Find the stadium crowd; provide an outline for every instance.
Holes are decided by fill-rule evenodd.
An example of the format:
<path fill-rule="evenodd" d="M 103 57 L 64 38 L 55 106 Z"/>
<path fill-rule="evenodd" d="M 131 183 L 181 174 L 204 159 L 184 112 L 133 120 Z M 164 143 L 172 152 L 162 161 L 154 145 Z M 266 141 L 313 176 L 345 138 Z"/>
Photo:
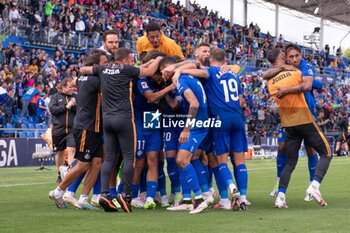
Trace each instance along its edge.
<path fill-rule="evenodd" d="M 217 47 L 224 49 L 230 62 L 234 63 L 245 56 L 254 59 L 257 70 L 266 62 L 266 54 L 268 49 L 272 48 L 274 39 L 269 33 L 265 34 L 261 33 L 259 26 L 252 23 L 247 27 L 236 25 L 230 27 L 229 22 L 218 15 L 218 12 L 214 12 L 193 3 L 189 11 L 179 4 L 168 0 L 156 1 L 143 1 L 123 0 L 110 2 L 94 1 L 33 1 L 11 1 L 5 0 L 0 2 L 0 13 L 3 21 L 10 21 L 16 23 L 21 17 L 28 20 L 28 30 L 37 30 L 43 33 L 47 30 L 59 32 L 85 32 L 98 38 L 104 30 L 115 29 L 119 32 L 124 47 L 133 47 L 138 37 L 143 35 L 145 25 L 151 20 L 157 20 L 161 25 L 165 35 L 175 40 L 181 47 L 186 58 L 193 58 L 193 51 L 196 45 L 203 42 L 209 43 L 212 48 Z M 29 99 L 29 115 L 39 119 L 35 121 L 49 123 L 50 115 L 47 107 L 51 96 L 59 90 L 62 77 L 76 77 L 85 55 L 66 54 L 63 48 L 58 47 L 54 55 L 49 55 L 47 51 L 40 49 L 24 50 L 18 45 L 14 44 L 6 48 L 2 48 L 0 54 L 1 100 L 1 112 L 6 123 L 17 123 L 17 116 L 22 108 L 22 98 Z M 348 89 L 349 85 L 348 78 L 344 78 L 341 74 L 349 72 L 349 65 L 345 66 L 340 48 L 331 50 L 328 45 L 321 51 L 315 56 L 305 55 L 305 59 L 312 63 L 321 74 L 325 67 L 337 68 L 335 83 L 325 83 L 325 91 L 316 95 L 319 103 L 318 110 L 325 111 L 325 118 L 330 120 L 323 129 L 333 131 L 339 111 L 348 109 Z M 275 127 L 278 122 L 278 112 L 269 105 L 270 100 L 266 88 L 266 84 L 261 77 L 261 72 L 242 75 L 242 82 L 244 86 L 246 103 L 245 114 L 248 125 L 249 133 L 264 136 L 273 136 Z M 38 81 L 43 82 L 44 90 L 41 95 L 32 96 L 28 94 Z M 281 34 L 277 43 L 285 42 Z M 165 20 L 153 17 L 165 17 Z"/>

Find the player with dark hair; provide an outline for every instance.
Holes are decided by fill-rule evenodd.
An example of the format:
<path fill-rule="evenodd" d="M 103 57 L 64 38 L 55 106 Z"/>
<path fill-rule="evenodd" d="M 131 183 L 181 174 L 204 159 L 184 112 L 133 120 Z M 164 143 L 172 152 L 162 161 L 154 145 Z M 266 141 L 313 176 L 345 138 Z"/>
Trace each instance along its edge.
<path fill-rule="evenodd" d="M 275 203 L 275 207 L 282 208 L 288 208 L 286 201 L 285 194 L 290 180 L 291 174 L 295 168 L 298 160 L 298 152 L 300 148 L 302 140 L 307 140 L 312 147 L 316 149 L 320 156 L 320 160 L 317 165 L 314 178 L 306 191 L 307 194 L 312 196 L 320 205 L 324 206 L 328 205 L 323 199 L 319 189 L 320 184 L 325 176 L 332 158 L 331 149 L 326 139 L 316 123 L 315 118 L 311 112 L 304 96 L 303 92 L 312 89 L 312 76 L 302 76 L 301 71 L 287 71 L 280 73 L 268 81 L 267 86 L 271 95 L 273 95 L 279 107 L 281 122 L 286 132 L 286 148 L 289 148 L 286 152 L 286 163 L 282 171 L 279 183 L 279 191 Z M 268 52 L 268 61 L 276 68 L 282 66 L 285 62 L 285 57 L 280 49 L 273 49 Z M 292 90 L 287 94 L 281 96 L 280 91 L 285 89 Z"/>
<path fill-rule="evenodd" d="M 102 36 L 102 46 L 99 48 L 106 52 L 110 59 L 114 60 L 114 55 L 118 49 L 119 47 L 119 41 L 118 34 L 116 31 L 108 30 L 104 32 Z"/>
<path fill-rule="evenodd" d="M 182 59 L 184 59 L 184 56 L 181 50 L 181 47 L 173 40 L 165 36 L 160 27 L 157 23 L 149 23 L 146 27 L 146 32 L 144 36 L 138 38 L 136 45 L 138 53 L 139 54 L 140 54 L 145 51 L 148 51 L 154 49 L 159 51 L 162 52 L 168 56 L 172 56 L 176 55 L 180 57 Z"/>
<path fill-rule="evenodd" d="M 319 81 L 313 78 L 315 72 L 313 66 L 306 60 L 302 59 L 301 49 L 298 45 L 291 43 L 286 45 L 284 49 L 286 58 L 286 62 L 294 67 L 288 67 L 291 69 L 299 69 L 302 73 L 302 77 L 308 77 L 312 78 L 312 86 L 311 90 L 304 90 L 304 96 L 307 103 L 311 112 L 317 120 L 316 108 L 317 104 L 313 92 L 314 89 L 322 89 L 323 84 Z M 279 152 L 277 158 L 277 182 L 273 190 L 270 194 L 270 196 L 275 196 L 277 193 L 277 187 L 279 182 L 279 178 L 282 170 L 286 161 L 285 156 L 285 132 L 283 128 L 281 128 L 279 134 Z M 308 141 L 304 141 L 305 147 L 307 153 L 308 159 L 309 177 L 310 175 L 309 184 L 310 184 L 314 177 L 315 172 L 318 161 L 318 156 L 314 149 L 309 145 Z M 286 87 L 288 88 L 280 88 L 278 96 L 282 96 L 287 93 L 291 91 L 293 92 L 293 89 Z M 268 70 L 265 74 L 265 76 L 274 77 L 278 73 L 271 73 L 270 75 Z M 312 201 L 312 197 L 306 195 L 304 199 L 306 201 Z"/>
<path fill-rule="evenodd" d="M 75 158 L 78 160 L 75 166 L 70 170 L 56 189 L 49 194 L 51 198 L 55 203 L 58 208 L 65 208 L 65 205 L 63 201 L 63 194 L 67 187 L 80 176 L 88 171 L 88 175 L 86 176 L 82 193 L 79 199 L 75 204 L 75 207 L 81 209 L 97 209 L 87 202 L 89 192 L 99 176 L 100 169 L 102 164 L 103 148 L 102 141 L 101 106 L 102 98 L 100 90 L 100 79 L 96 76 L 81 76 L 75 81 L 78 88 L 77 103 L 77 113 L 74 122 L 74 136 L 76 144 L 76 149 Z M 106 52 L 95 49 L 85 61 L 85 65 L 102 65 L 107 62 L 107 56 Z"/>

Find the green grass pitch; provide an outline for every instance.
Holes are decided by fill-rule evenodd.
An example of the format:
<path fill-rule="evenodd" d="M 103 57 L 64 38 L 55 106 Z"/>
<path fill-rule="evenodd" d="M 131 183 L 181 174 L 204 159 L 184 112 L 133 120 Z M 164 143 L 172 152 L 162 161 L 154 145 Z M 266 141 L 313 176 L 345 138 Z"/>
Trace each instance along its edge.
<path fill-rule="evenodd" d="M 54 167 L 49 171 L 34 171 L 35 167 L 17 168 L 8 168 L 0 169 L 0 232 L 43 232 L 47 233 L 58 232 L 70 233 L 75 232 L 96 232 L 145 233 L 150 232 L 154 233 L 189 232 L 213 232 L 217 233 L 230 232 L 336 232 L 350 232 L 350 204 L 349 200 L 350 182 L 349 176 L 350 160 L 347 156 L 346 158 L 334 158 L 327 175 L 321 186 L 321 191 L 329 207 L 320 207 L 315 202 L 307 203 L 303 201 L 308 182 L 307 160 L 304 158 L 300 160 L 292 178 L 287 195 L 287 202 L 290 209 L 273 209 L 274 199 L 269 197 L 269 193 L 274 185 L 276 172 L 275 160 L 253 160 L 247 162 L 249 177 L 248 200 L 253 204 L 246 212 L 238 212 L 209 209 L 200 214 L 190 215 L 186 212 L 169 212 L 161 208 L 154 210 L 135 209 L 130 215 L 121 211 L 117 213 L 106 213 L 102 211 L 90 211 L 76 210 L 71 207 L 67 209 L 57 209 L 48 197 L 48 192 L 55 188 L 56 171 Z"/>

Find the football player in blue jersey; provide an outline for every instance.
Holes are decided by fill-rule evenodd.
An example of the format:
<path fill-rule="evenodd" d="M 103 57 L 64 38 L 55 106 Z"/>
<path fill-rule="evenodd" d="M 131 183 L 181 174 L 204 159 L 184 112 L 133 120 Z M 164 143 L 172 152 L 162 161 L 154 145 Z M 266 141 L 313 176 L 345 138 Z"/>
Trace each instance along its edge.
<path fill-rule="evenodd" d="M 247 150 L 247 140 L 245 132 L 245 126 L 241 107 L 244 102 L 239 78 L 232 72 L 228 72 L 224 73 L 220 71 L 221 67 L 226 64 L 225 52 L 221 49 L 215 47 L 210 54 L 210 62 L 211 66 L 201 71 L 195 71 L 183 70 L 184 73 L 188 72 L 194 75 L 207 78 L 204 85 L 208 98 L 209 113 L 214 116 L 216 120 L 220 120 L 222 124 L 220 128 L 213 130 L 213 150 L 217 160 L 219 173 L 222 180 L 231 193 L 234 201 L 233 206 L 234 210 L 246 210 L 246 199 L 248 176 L 244 154 Z M 241 194 L 239 199 L 234 198 L 237 189 L 233 181 L 232 175 L 228 167 L 228 158 L 229 154 L 234 155 L 234 165 L 237 172 L 237 184 Z M 224 200 L 229 203 L 228 199 Z"/>
<path fill-rule="evenodd" d="M 178 139 L 179 143 L 178 150 L 176 157 L 176 163 L 179 168 L 181 180 L 183 199 L 179 205 L 167 208 L 171 211 L 190 210 L 190 214 L 200 213 L 208 207 L 207 203 L 202 196 L 201 191 L 196 172 L 191 162 L 192 155 L 198 148 L 206 136 L 209 128 L 203 126 L 205 121 L 209 121 L 208 117 L 206 96 L 201 82 L 195 77 L 188 75 L 181 75 L 177 72 L 173 75 L 179 78 L 177 80 L 177 93 L 178 91 L 177 99 L 183 111 L 187 115 L 182 118 L 177 120 L 177 124 L 179 124 L 182 130 Z M 194 205 L 192 204 L 191 191 L 193 191 L 195 195 Z M 165 67 L 172 64 L 170 59 L 167 64 L 159 63 Z"/>
<path fill-rule="evenodd" d="M 133 184 L 133 192 L 132 194 L 134 206 L 141 207 L 140 203 L 136 203 L 138 194 L 141 175 L 146 159 L 147 165 L 147 180 L 146 185 L 147 187 L 146 200 L 142 208 L 149 209 L 153 209 L 157 206 L 154 200 L 158 186 L 158 162 L 159 152 L 162 148 L 161 128 L 157 126 L 149 128 L 149 125 L 145 124 L 145 114 L 159 114 L 159 102 L 166 94 L 175 89 L 175 85 L 170 85 L 163 89 L 161 87 L 163 80 L 160 74 L 159 75 L 155 75 L 151 78 L 140 78 L 136 83 L 134 90 L 134 102 L 135 120 L 137 132 L 136 162 L 135 166 Z M 165 55 L 163 54 L 159 54 L 159 52 L 154 52 L 150 55 L 156 57 Z M 167 204 L 168 201 L 164 201 L 163 205 Z"/>

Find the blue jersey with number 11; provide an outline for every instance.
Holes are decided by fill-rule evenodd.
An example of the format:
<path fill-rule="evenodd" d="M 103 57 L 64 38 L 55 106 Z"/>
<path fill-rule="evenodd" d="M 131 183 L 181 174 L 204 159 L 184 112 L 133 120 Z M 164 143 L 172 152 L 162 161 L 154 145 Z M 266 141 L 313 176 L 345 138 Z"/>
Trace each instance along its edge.
<path fill-rule="evenodd" d="M 209 78 L 204 81 L 204 85 L 208 100 L 209 110 L 211 114 L 216 115 L 242 118 L 242 111 L 240 105 L 239 95 L 241 95 L 242 91 L 240 81 L 236 74 L 230 72 L 224 73 L 220 72 L 220 67 L 211 66 L 213 67 L 206 68 L 209 74 Z"/>

